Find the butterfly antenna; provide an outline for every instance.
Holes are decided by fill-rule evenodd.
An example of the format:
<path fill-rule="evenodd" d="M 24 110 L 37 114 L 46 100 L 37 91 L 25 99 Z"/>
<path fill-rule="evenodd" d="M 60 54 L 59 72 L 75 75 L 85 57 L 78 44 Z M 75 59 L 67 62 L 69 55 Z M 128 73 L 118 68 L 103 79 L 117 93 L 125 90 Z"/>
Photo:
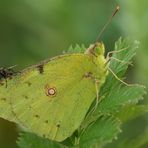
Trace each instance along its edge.
<path fill-rule="evenodd" d="M 103 27 L 96 39 L 95 43 L 99 42 L 100 39 L 104 31 L 108 26 L 111 22 L 114 16 L 116 15 L 120 8 L 118 5 L 115 10 L 111 16 L 108 20 L 107 22 Z"/>
<path fill-rule="evenodd" d="M 111 22 L 114 16 L 116 15 L 120 8 L 118 5 L 115 10 L 111 16 L 108 20 L 107 22 L 103 27 L 96 39 L 95 43 L 88 48 L 87 47 L 86 53 L 88 53 L 95 54 L 93 52 L 95 48 L 97 45 L 97 44 L 99 41 L 104 31 L 108 26 Z"/>

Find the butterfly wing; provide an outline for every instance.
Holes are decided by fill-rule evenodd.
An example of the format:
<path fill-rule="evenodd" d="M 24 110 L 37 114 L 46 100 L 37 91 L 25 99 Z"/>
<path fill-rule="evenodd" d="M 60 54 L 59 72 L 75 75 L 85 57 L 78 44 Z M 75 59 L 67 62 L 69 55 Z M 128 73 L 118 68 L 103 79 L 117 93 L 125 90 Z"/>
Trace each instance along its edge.
<path fill-rule="evenodd" d="M 9 88 L 11 88 L 13 84 L 13 83 L 12 81 L 0 80 L 0 117 L 10 121 L 17 122 L 16 116 L 14 114 L 12 110 L 12 107 L 10 103 L 10 96 L 9 91 L 10 93 Z M 10 87 L 5 87 L 8 85 Z"/>
<path fill-rule="evenodd" d="M 91 77 L 85 76 L 85 74 L 91 72 L 91 73 L 95 72 L 96 66 L 88 55 L 82 54 L 72 54 L 58 57 L 53 60 L 47 62 L 42 65 L 31 68 L 24 71 L 21 75 L 14 78 L 13 81 L 13 86 L 9 88 L 9 93 L 6 95 L 9 99 L 9 109 L 7 110 L 12 110 L 11 115 L 7 119 L 11 116 L 14 118 L 13 120 L 20 124 L 30 131 L 50 139 L 58 141 L 62 141 L 68 137 L 79 127 L 96 95 L 95 82 Z M 51 89 L 56 94 L 52 95 L 48 94 Z"/>

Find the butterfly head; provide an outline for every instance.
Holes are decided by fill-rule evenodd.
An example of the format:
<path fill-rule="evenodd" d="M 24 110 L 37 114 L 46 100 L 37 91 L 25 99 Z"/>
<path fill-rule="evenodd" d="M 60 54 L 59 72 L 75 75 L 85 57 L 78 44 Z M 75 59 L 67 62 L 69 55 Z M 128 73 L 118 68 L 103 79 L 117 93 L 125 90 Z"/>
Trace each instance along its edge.
<path fill-rule="evenodd" d="M 103 43 L 104 42 L 98 42 L 94 44 L 92 44 L 90 45 L 88 49 L 87 47 L 87 51 L 86 49 L 85 53 L 96 57 L 100 56 L 104 56 L 105 51 L 105 47 Z"/>
<path fill-rule="evenodd" d="M 103 55 L 104 57 L 105 47 L 103 43 L 103 42 L 99 42 L 95 44 L 94 52 L 96 56 Z"/>

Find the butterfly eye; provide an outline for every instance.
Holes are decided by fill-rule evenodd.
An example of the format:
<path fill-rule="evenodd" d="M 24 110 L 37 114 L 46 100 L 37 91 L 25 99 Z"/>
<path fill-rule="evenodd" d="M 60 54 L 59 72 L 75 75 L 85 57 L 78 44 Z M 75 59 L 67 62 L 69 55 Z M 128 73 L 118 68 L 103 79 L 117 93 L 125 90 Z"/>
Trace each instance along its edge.
<path fill-rule="evenodd" d="M 49 87 L 48 85 L 46 86 L 45 87 L 46 95 L 48 96 L 52 96 L 51 97 L 56 95 L 56 89 L 53 87 Z"/>

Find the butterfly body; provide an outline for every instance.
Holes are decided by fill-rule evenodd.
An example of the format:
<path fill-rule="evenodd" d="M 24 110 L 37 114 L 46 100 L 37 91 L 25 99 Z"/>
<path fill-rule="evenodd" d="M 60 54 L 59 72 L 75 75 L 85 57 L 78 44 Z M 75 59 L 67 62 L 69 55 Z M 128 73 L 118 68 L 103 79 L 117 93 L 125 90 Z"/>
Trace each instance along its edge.
<path fill-rule="evenodd" d="M 17 123 L 24 127 L 29 131 L 50 139 L 58 141 L 62 141 L 68 137 L 79 127 L 96 96 L 96 80 L 98 85 L 97 89 L 99 90 L 105 80 L 107 73 L 107 68 L 106 61 L 104 57 L 104 52 L 99 53 L 100 50 L 104 51 L 100 45 L 97 45 L 98 51 L 94 51 L 95 54 L 85 53 L 66 54 L 44 62 L 42 64 L 31 67 L 24 70 L 19 74 L 12 79 L 8 81 L 8 88 L 0 87 L 0 112 L 0 116 L 6 119 Z M 1 93 L 4 89 L 7 90 L 3 93 Z M 2 107 L 7 107 L 7 110 L 6 110 Z M 2 97 L 6 99 L 2 101 Z"/>

